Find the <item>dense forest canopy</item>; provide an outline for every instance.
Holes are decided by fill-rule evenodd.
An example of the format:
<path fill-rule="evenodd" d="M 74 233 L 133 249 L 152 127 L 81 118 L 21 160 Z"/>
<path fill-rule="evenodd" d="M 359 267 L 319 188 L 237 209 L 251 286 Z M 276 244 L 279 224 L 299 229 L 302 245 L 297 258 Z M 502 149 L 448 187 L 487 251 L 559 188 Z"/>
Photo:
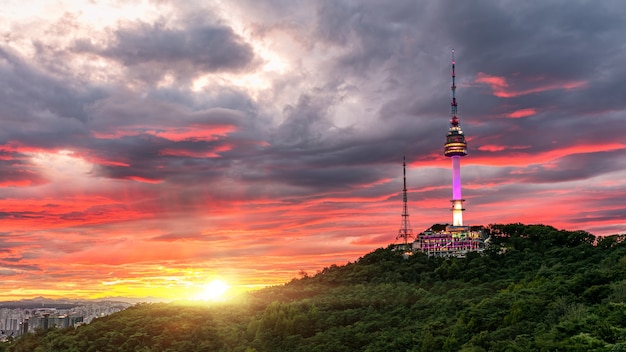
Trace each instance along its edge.
<path fill-rule="evenodd" d="M 256 291 L 227 304 L 202 306 L 181 303 L 140 304 L 77 328 L 43 331 L 25 335 L 0 348 L 12 352 L 67 351 L 71 352 L 142 351 L 162 352 L 186 351 L 448 351 L 626 351 L 626 235 L 598 237 L 583 231 L 565 231 L 542 225 L 489 225 L 490 246 L 483 254 L 471 253 L 465 258 L 436 258 L 417 253 L 406 258 L 392 247 L 378 249 L 351 263 L 341 266 L 332 265 L 313 275 L 303 273 L 302 277 L 285 284 Z"/>

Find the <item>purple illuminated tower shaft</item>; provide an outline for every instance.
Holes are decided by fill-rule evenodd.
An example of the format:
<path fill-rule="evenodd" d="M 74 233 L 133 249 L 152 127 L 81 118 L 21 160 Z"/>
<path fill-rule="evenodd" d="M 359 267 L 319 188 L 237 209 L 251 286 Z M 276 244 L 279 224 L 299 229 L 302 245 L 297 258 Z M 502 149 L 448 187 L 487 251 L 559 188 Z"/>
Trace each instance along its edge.
<path fill-rule="evenodd" d="M 453 200 L 462 199 L 461 183 L 460 170 L 460 156 L 456 155 L 451 157 L 452 161 L 452 190 Z"/>
<path fill-rule="evenodd" d="M 462 199 L 461 185 L 460 170 L 460 156 L 456 155 L 451 157 L 452 161 L 452 178 L 453 196 L 451 201 L 452 203 L 453 222 L 453 226 L 463 226 L 462 212 L 464 211 L 463 205 L 464 199 Z"/>
<path fill-rule="evenodd" d="M 444 151 L 444 155 L 452 158 L 452 206 L 451 210 L 453 214 L 453 226 L 463 226 L 462 213 L 464 211 L 463 206 L 464 199 L 462 199 L 460 169 L 460 157 L 467 155 L 467 146 L 463 132 L 460 126 L 457 114 L 457 104 L 455 94 L 456 87 L 455 82 L 455 70 L 454 49 L 452 52 L 452 85 L 451 87 L 452 93 L 451 114 L 450 127 L 446 137 L 446 142 Z"/>

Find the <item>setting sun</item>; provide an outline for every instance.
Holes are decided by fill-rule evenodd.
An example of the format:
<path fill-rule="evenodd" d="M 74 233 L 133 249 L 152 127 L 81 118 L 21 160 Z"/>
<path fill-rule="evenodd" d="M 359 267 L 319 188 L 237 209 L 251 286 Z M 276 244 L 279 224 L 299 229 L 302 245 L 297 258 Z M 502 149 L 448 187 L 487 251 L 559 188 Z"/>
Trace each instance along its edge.
<path fill-rule="evenodd" d="M 225 299 L 224 294 L 230 289 L 230 285 L 223 281 L 219 279 L 215 279 L 203 287 L 202 291 L 195 297 L 196 300 L 213 301 L 220 301 Z"/>

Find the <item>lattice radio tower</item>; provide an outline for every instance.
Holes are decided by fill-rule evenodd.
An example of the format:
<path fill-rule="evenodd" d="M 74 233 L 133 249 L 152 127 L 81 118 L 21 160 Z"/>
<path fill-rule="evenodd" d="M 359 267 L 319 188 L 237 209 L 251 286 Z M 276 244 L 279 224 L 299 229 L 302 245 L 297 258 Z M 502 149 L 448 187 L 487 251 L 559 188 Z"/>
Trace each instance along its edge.
<path fill-rule="evenodd" d="M 406 249 L 408 249 L 408 242 L 414 238 L 412 229 L 410 224 L 409 217 L 407 199 L 406 174 L 406 158 L 404 155 L 403 160 L 403 208 L 401 225 L 395 240 L 401 239 L 404 244 Z"/>

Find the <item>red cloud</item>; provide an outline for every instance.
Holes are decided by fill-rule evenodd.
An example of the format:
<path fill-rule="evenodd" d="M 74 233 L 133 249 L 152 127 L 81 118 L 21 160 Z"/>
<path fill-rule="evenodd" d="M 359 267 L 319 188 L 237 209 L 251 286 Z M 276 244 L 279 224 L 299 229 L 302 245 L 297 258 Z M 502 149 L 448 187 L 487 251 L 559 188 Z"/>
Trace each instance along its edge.
<path fill-rule="evenodd" d="M 608 144 L 584 145 L 572 146 L 535 153 L 515 152 L 503 153 L 499 155 L 473 156 L 471 159 L 471 164 L 502 166 L 520 166 L 532 164 L 548 164 L 553 160 L 561 158 L 568 155 L 584 153 L 590 153 L 611 150 L 619 150 L 626 149 L 626 144 L 616 143 Z M 496 150 L 497 146 L 485 146 Z M 481 149 L 478 150 L 493 151 L 495 150 Z M 521 149 L 519 148 L 510 148 L 513 149 Z M 466 160 L 470 162 L 470 158 Z"/>
<path fill-rule="evenodd" d="M 484 155 L 472 155 L 472 157 L 463 160 L 463 164 L 502 166 L 522 166 L 532 164 L 546 164 L 553 160 L 569 155 L 583 153 L 589 153 L 614 150 L 622 150 L 626 149 L 626 144 L 618 143 L 610 143 L 606 144 L 591 144 L 577 145 L 554 149 L 542 152 L 523 152 L 523 150 L 532 148 L 529 146 L 509 146 L 505 147 L 497 145 L 485 145 L 477 147 L 477 150 L 491 152 L 503 152 L 503 153 Z M 411 167 L 447 167 L 451 161 L 436 154 L 432 159 L 417 160 L 410 163 Z"/>
<path fill-rule="evenodd" d="M 222 145 L 207 151 L 195 151 L 183 149 L 175 149 L 171 148 L 167 149 L 163 149 L 158 153 L 163 156 L 181 156 L 197 158 L 215 158 L 220 157 L 220 153 L 232 150 L 232 145 Z"/>
<path fill-rule="evenodd" d="M 528 108 L 524 109 L 520 109 L 506 115 L 507 117 L 512 118 L 521 118 L 534 115 L 537 113 L 536 109 L 531 108 Z"/>
<path fill-rule="evenodd" d="M 502 98 L 510 98 L 551 90 L 564 89 L 568 90 L 583 87 L 587 85 L 586 81 L 547 82 L 542 85 L 531 87 L 512 87 L 507 81 L 505 77 L 495 76 L 489 75 L 479 71 L 475 80 L 476 83 L 483 83 L 489 85 L 493 92 L 494 96 Z M 542 83 L 545 79 L 542 77 L 530 80 L 534 84 Z"/>
<path fill-rule="evenodd" d="M 137 176 L 128 176 L 124 178 L 127 179 L 139 182 L 154 184 L 157 184 L 163 182 L 163 180 L 157 179 L 153 179 L 145 177 Z"/>
<path fill-rule="evenodd" d="M 121 167 L 128 167 L 131 165 L 126 162 L 118 160 L 108 160 L 98 155 L 92 155 L 93 153 L 78 153 L 75 155 L 82 158 L 86 161 L 93 164 L 108 166 Z"/>
<path fill-rule="evenodd" d="M 157 129 L 150 125 L 136 125 L 124 127 L 124 130 L 108 131 L 91 131 L 92 135 L 96 138 L 103 139 L 117 139 L 121 137 L 136 136 L 146 134 L 170 140 L 175 142 L 186 141 L 213 141 L 236 130 L 235 125 L 214 125 L 192 124 L 192 125 L 181 127 L 165 127 Z"/>
<path fill-rule="evenodd" d="M 496 152 L 506 150 L 521 150 L 531 148 L 531 146 L 512 146 L 492 145 L 483 145 L 476 148 L 481 151 Z"/>
<path fill-rule="evenodd" d="M 493 90 L 497 89 L 502 90 L 508 87 L 509 85 L 504 77 L 494 76 L 488 75 L 484 73 L 480 72 L 479 72 L 475 81 L 477 83 L 485 83 L 491 86 Z"/>
<path fill-rule="evenodd" d="M 478 150 L 482 151 L 495 152 L 501 151 L 506 149 L 507 148 L 503 146 L 493 145 L 485 145 L 478 147 Z"/>
<path fill-rule="evenodd" d="M 146 131 L 146 133 L 173 141 L 212 141 L 217 139 L 222 136 L 224 136 L 235 130 L 235 126 L 230 125 L 216 126 L 211 126 L 193 125 L 181 128 L 172 128 L 161 131 Z"/>
<path fill-rule="evenodd" d="M 0 180 L 0 187 L 26 187 L 45 184 L 48 182 L 47 180 L 36 173 L 31 171 L 25 170 L 11 170 L 8 172 L 3 174 L 4 179 Z"/>

